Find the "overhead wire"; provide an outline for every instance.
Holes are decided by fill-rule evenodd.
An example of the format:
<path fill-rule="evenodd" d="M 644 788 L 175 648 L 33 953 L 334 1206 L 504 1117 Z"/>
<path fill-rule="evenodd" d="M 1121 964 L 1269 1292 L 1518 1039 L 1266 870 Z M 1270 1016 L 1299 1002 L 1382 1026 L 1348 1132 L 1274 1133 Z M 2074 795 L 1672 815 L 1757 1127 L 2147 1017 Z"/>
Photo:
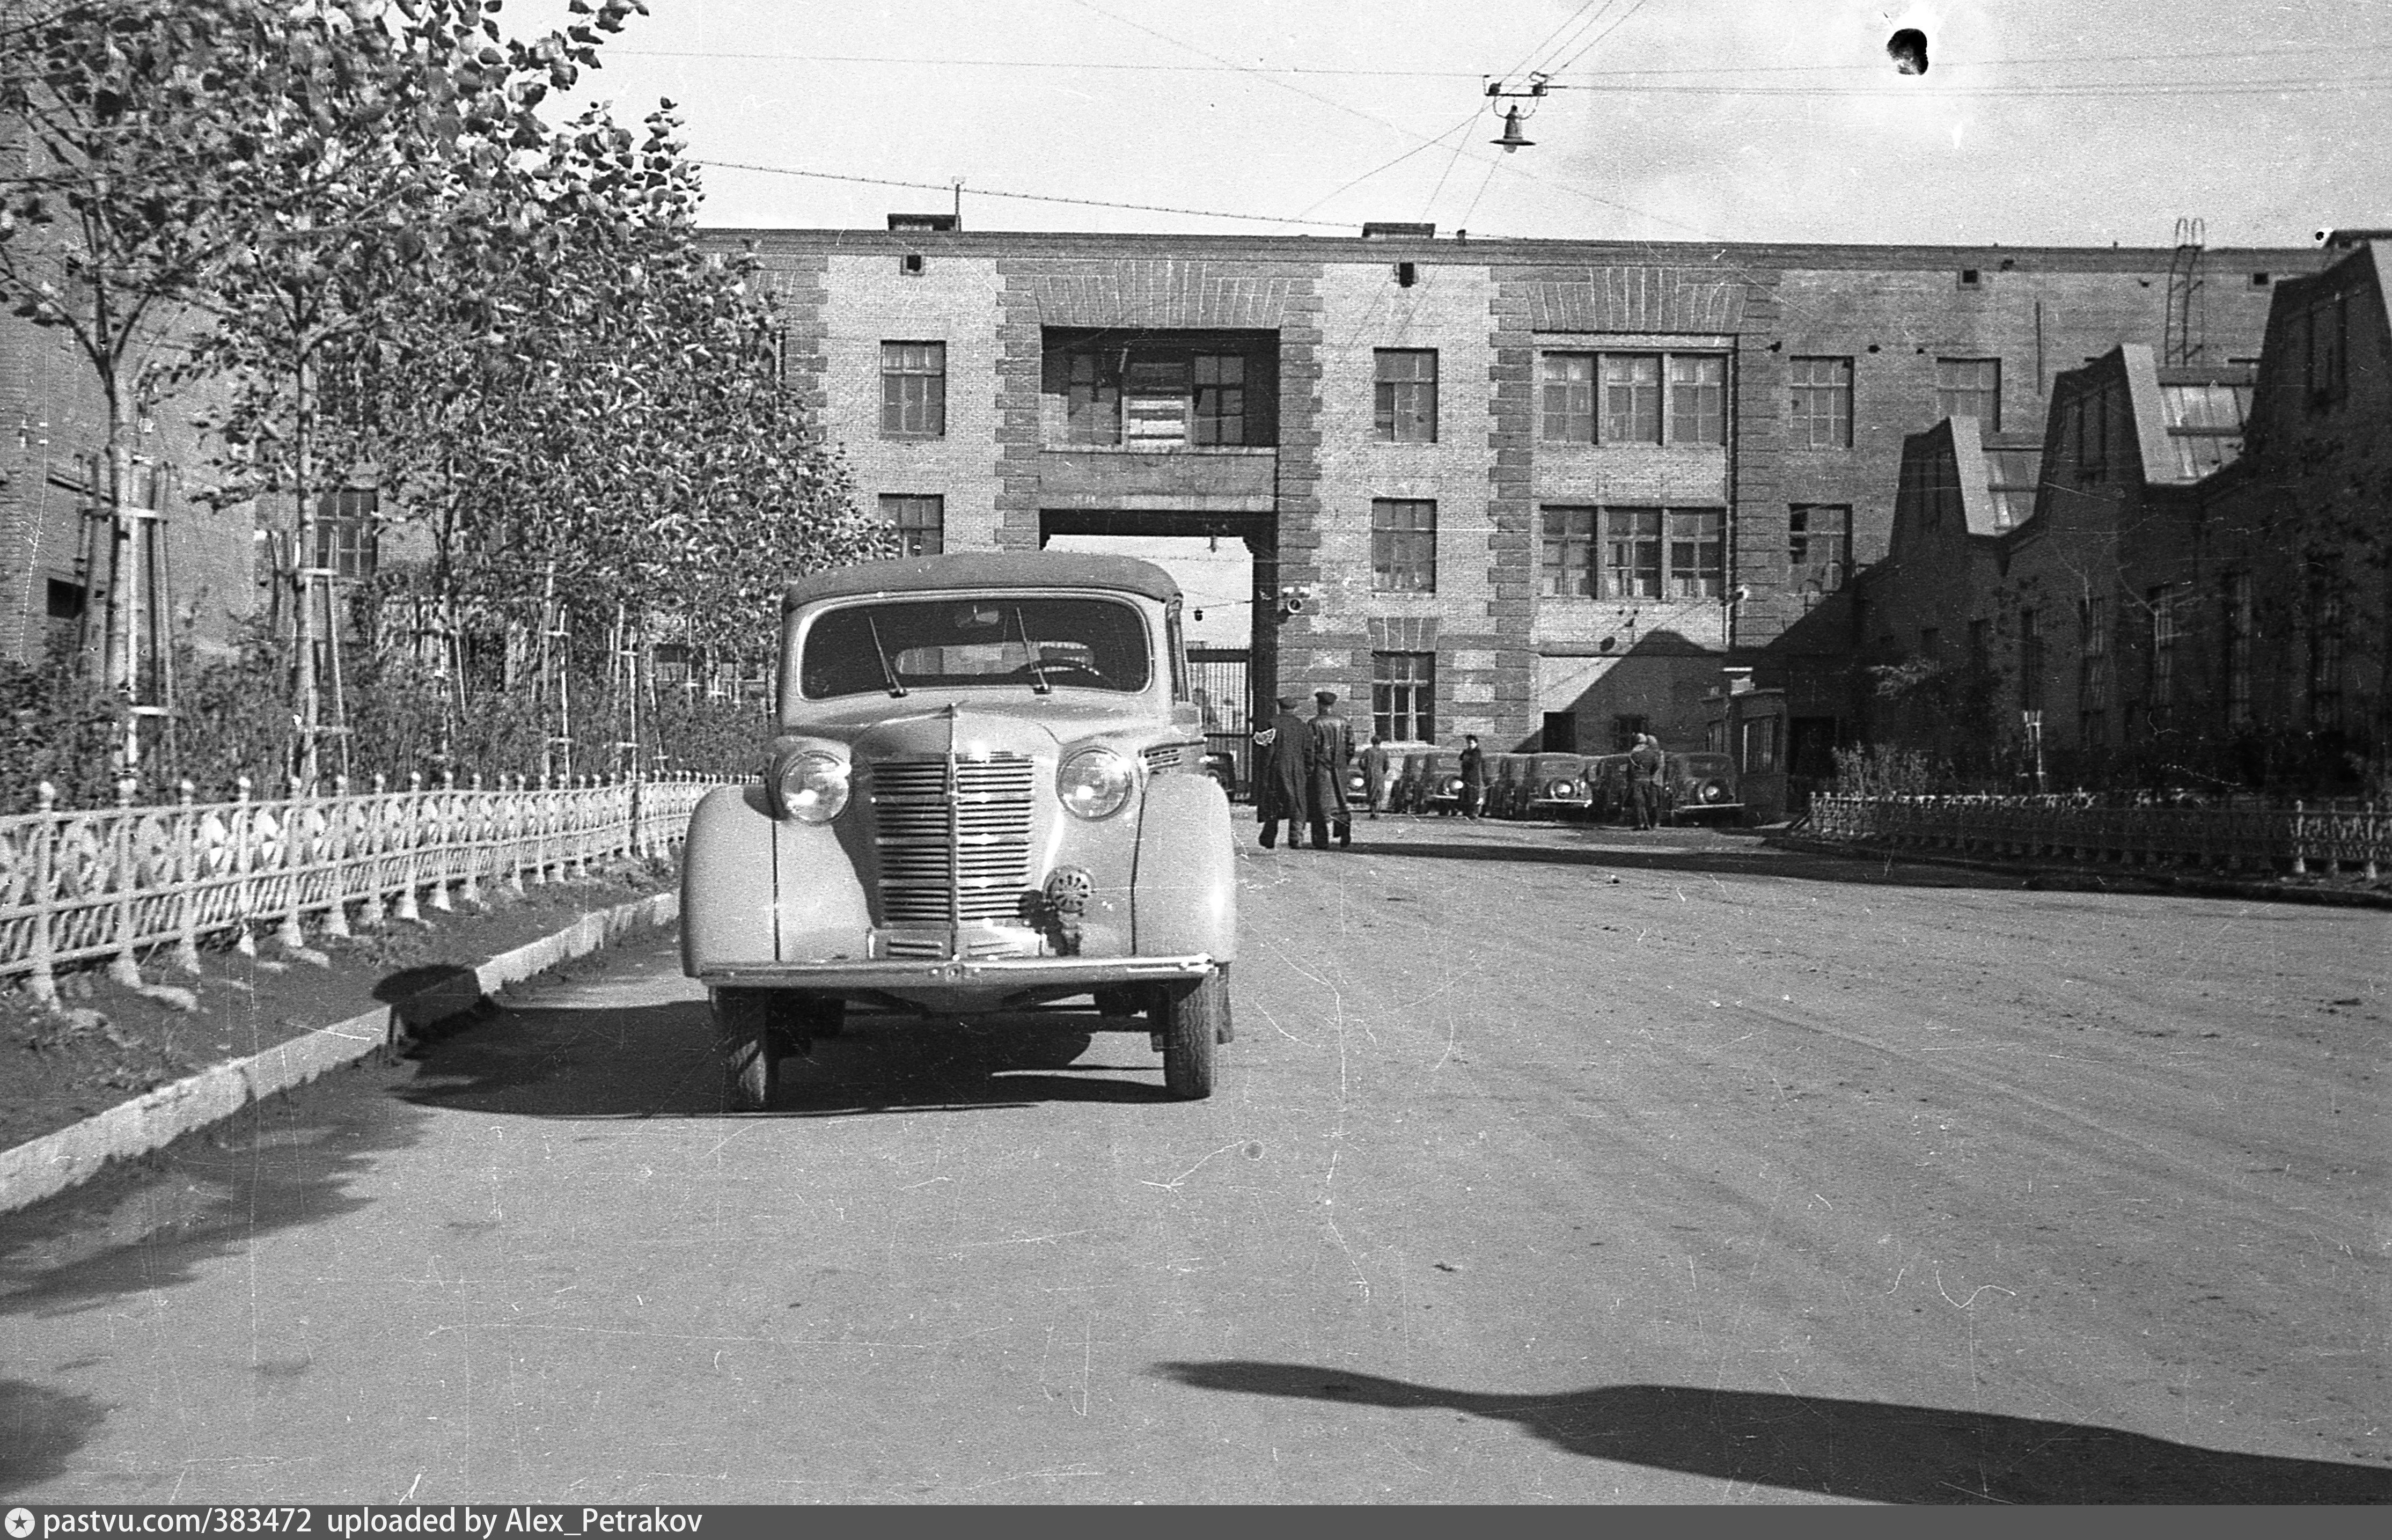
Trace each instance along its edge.
<path fill-rule="evenodd" d="M 1202 217 L 1320 228 L 1341 228 L 1343 222 L 1218 211 L 1187 207 L 1011 191 L 973 185 L 968 189 L 974 196 L 1148 212 L 1161 212 Z M 954 184 L 897 179 L 719 160 L 706 160 L 707 166 L 765 174 L 949 192 Z"/>

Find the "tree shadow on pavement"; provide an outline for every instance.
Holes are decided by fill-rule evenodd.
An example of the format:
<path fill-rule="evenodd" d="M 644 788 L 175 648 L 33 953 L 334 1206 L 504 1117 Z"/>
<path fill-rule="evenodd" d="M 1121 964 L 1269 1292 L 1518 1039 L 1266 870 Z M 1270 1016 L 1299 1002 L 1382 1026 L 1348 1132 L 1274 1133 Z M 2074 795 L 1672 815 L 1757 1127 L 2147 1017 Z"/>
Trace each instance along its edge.
<path fill-rule="evenodd" d="M 1091 1034 L 1092 1016 L 1016 1012 L 964 1022 L 851 1011 L 847 1030 L 782 1062 L 780 1102 L 771 1116 L 833 1116 L 890 1112 L 1012 1108 L 1063 1102 L 1134 1103 L 1170 1102 L 1143 1032 Z M 540 1117 L 711 1116 L 722 1114 L 720 1066 L 707 1005 L 688 1001 L 643 1006 L 514 1010 L 480 1023 L 473 1031 L 418 1047 L 418 1078 L 399 1093 L 417 1104 Z M 1095 1041 L 1102 1044 L 1095 1063 L 1077 1063 Z"/>
<path fill-rule="evenodd" d="M 1748 1483 L 1886 1503 L 2381 1504 L 2392 1501 L 2392 1469 L 2203 1448 L 2112 1429 L 2033 1418 L 1869 1402 L 1662 1385 L 1618 1385 L 1544 1395 L 1490 1394 L 1428 1386 L 1296 1364 L 1224 1361 L 1162 1363 L 1152 1372 L 1191 1387 L 1400 1410 L 1435 1407 L 1518 1425 L 1552 1445 L 1575 1455 Z"/>
<path fill-rule="evenodd" d="M 179 1286 L 212 1260 L 235 1254 L 269 1232 L 351 1213 L 371 1201 L 349 1191 L 383 1153 L 414 1143 L 427 1115 L 395 1103 L 383 1090 L 404 1070 L 366 1063 L 245 1107 L 232 1117 L 188 1134 L 162 1150 L 112 1166 L 86 1183 L 6 1218 L 5 1242 L 0 1242 L 0 1316 L 70 1313 L 130 1294 Z"/>
<path fill-rule="evenodd" d="M 14 1496 L 65 1471 L 69 1457 L 96 1432 L 107 1414 L 90 1398 L 45 1388 L 18 1379 L 0 1380 L 0 1497 Z"/>

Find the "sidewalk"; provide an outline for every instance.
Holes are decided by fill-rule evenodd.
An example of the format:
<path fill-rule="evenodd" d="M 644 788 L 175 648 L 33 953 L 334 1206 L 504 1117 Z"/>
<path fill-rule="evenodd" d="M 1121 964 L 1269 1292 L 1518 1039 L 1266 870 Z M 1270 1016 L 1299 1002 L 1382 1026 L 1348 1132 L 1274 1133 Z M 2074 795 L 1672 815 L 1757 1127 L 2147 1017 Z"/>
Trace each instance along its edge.
<path fill-rule="evenodd" d="M 251 1022 L 254 1038 L 281 1038 L 248 1055 L 217 1063 L 0 1152 L 0 1216 L 26 1207 L 92 1178 L 111 1162 L 144 1155 L 328 1072 L 385 1051 L 425 1028 L 475 1011 L 499 991 L 631 935 L 651 932 L 678 920 L 679 892 L 670 888 L 589 912 L 537 939 L 505 948 L 476 965 L 444 960 L 366 981 L 372 1006 L 319 1026 L 283 1018 L 284 1034 Z M 134 1048 L 99 1011 L 86 1011 L 114 1043 Z M 319 985 L 311 993 L 334 998 L 340 985 L 324 985 L 312 971 L 298 977 Z M 205 983 L 237 989 L 255 987 L 219 976 Z M 460 930 L 469 936 L 475 921 L 495 916 L 467 916 Z M 211 959 L 221 968 L 225 953 Z"/>

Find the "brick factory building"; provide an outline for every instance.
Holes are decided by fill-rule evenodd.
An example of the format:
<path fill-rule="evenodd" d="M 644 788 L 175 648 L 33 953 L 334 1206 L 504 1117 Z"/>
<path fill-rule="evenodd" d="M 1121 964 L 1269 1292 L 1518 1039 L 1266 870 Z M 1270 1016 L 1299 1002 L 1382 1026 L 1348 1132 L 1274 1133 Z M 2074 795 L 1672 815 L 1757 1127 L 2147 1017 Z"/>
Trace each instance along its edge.
<path fill-rule="evenodd" d="M 1358 238 L 977 233 L 942 215 L 892 215 L 887 229 L 709 231 L 726 252 L 752 243 L 788 311 L 787 361 L 855 469 L 859 491 L 928 549 L 1029 549 L 1058 539 L 1202 538 L 1252 552 L 1252 693 L 1336 690 L 1392 738 L 1606 750 L 1641 725 L 1677 747 L 1697 747 L 1727 665 L 1785 696 L 1793 768 L 1825 772 L 1828 748 L 1856 727 L 1847 575 L 1887 553 L 1904 437 L 1949 416 L 1974 417 L 1981 445 L 2022 447 L 2026 497 L 2055 379 L 2130 342 L 2234 368 L 2256 358 L 2275 282 L 2320 269 L 2320 251 L 1683 244 L 1436 238 L 1429 226 L 1373 225 Z"/>

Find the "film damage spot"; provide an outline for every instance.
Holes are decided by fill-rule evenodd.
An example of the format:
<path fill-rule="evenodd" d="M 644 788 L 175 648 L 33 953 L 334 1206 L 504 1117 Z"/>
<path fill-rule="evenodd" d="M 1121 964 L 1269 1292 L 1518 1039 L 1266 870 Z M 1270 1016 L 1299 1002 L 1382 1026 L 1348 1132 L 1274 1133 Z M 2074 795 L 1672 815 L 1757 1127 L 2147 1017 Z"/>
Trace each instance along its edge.
<path fill-rule="evenodd" d="M 1886 51 L 1899 73 L 1905 75 L 1923 75 L 1929 69 L 1928 41 L 1924 32 L 1916 28 L 1902 28 L 1893 33 L 1886 45 Z"/>

